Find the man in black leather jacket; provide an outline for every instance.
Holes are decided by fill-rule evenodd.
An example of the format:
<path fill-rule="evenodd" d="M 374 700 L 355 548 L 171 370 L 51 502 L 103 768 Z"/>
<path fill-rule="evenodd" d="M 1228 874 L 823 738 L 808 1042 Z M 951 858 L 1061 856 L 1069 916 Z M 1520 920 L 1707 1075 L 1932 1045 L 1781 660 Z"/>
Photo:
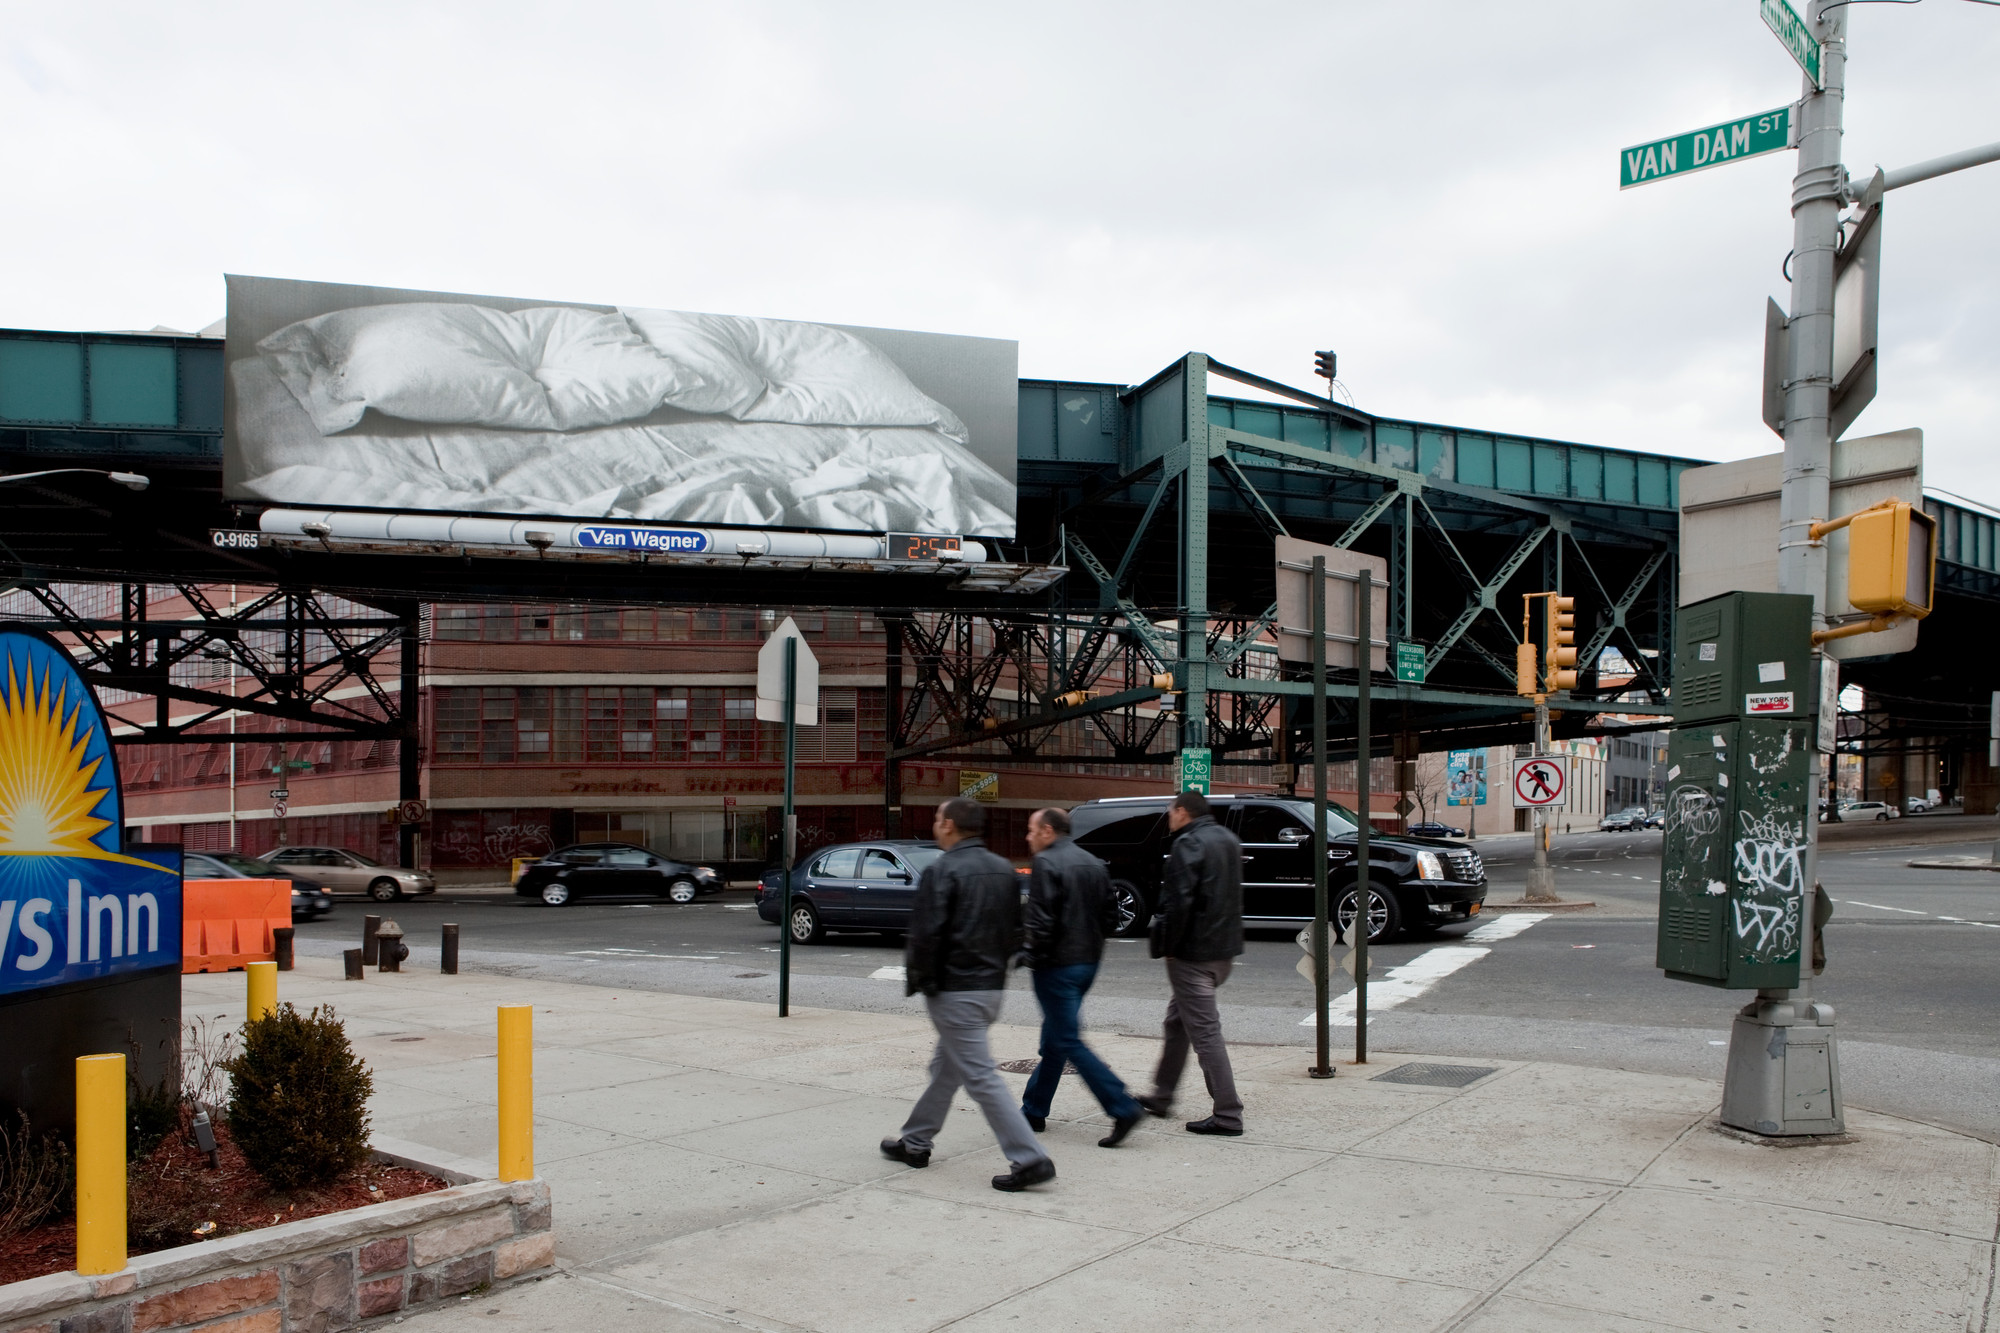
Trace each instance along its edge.
<path fill-rule="evenodd" d="M 988 1029 L 1000 1016 L 1007 970 L 1021 942 L 1019 881 L 1010 864 L 983 845 L 985 812 L 978 802 L 961 796 L 938 805 L 932 832 L 945 853 L 924 871 L 916 888 L 906 946 L 906 995 L 921 993 L 939 1039 L 930 1066 L 930 1080 L 897 1138 L 882 1141 L 883 1154 L 913 1167 L 927 1167 L 936 1134 L 941 1130 L 955 1093 L 962 1085 L 979 1105 L 1011 1165 L 1009 1173 L 992 1178 L 993 1188 L 1012 1191 L 1053 1179 L 1056 1171 L 996 1070 L 988 1042 Z"/>
<path fill-rule="evenodd" d="M 1241 1102 L 1222 1035 L 1215 992 L 1229 977 L 1235 957 L 1243 952 L 1241 842 L 1212 818 L 1206 798 L 1196 791 L 1176 795 L 1168 809 L 1169 825 L 1176 835 L 1168 853 L 1155 927 L 1156 952 L 1163 957 L 1172 991 L 1164 1022 L 1164 1043 L 1150 1096 L 1139 1099 L 1147 1112 L 1160 1117 L 1168 1115 L 1192 1045 L 1214 1104 L 1211 1115 L 1185 1125 L 1189 1133 L 1238 1136 L 1243 1133 Z"/>
<path fill-rule="evenodd" d="M 1066 1064 L 1073 1064 L 1114 1124 L 1111 1134 L 1099 1140 L 1099 1147 L 1117 1147 L 1143 1116 L 1142 1108 L 1113 1071 L 1083 1042 L 1080 1032 L 1080 1006 L 1098 971 L 1106 936 L 1115 930 L 1117 913 L 1106 865 L 1071 840 L 1068 812 L 1050 807 L 1031 816 L 1026 840 L 1034 854 L 1024 914 L 1026 941 L 1021 960 L 1031 968 L 1034 988 L 1043 1013 L 1039 1062 L 1023 1093 L 1022 1110 L 1031 1128 L 1042 1131 Z"/>

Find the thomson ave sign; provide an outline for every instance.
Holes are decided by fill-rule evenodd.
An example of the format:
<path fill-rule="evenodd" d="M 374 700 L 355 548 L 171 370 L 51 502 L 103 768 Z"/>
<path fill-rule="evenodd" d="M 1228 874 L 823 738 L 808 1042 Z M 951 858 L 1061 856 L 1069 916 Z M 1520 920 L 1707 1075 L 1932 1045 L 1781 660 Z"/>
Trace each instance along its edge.
<path fill-rule="evenodd" d="M 36 632 L 0 628 L 0 996 L 169 968 L 177 972 L 183 955 L 180 849 L 139 849 L 129 855 L 122 844 L 121 796 L 108 730 L 94 695 L 58 644 Z"/>

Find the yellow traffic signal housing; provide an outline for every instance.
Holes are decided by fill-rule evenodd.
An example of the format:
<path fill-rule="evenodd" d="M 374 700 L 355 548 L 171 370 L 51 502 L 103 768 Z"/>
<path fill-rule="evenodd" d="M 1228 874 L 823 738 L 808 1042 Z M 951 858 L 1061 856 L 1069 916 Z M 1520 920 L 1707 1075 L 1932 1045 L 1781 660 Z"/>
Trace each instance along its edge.
<path fill-rule="evenodd" d="M 1533 641 L 1524 641 L 1517 645 L 1516 663 L 1517 693 L 1524 696 L 1532 696 L 1537 693 L 1536 650 Z"/>
<path fill-rule="evenodd" d="M 1855 608 L 1880 615 L 1928 616 L 1934 599 L 1935 519 L 1908 503 L 1897 499 L 1854 515 L 1848 521 L 1848 599 Z"/>
<path fill-rule="evenodd" d="M 1546 654 L 1546 683 L 1550 692 L 1575 688 L 1578 674 L 1574 669 L 1578 660 L 1578 651 L 1575 646 L 1575 598 L 1569 596 L 1555 595 L 1548 598 L 1549 644 Z"/>

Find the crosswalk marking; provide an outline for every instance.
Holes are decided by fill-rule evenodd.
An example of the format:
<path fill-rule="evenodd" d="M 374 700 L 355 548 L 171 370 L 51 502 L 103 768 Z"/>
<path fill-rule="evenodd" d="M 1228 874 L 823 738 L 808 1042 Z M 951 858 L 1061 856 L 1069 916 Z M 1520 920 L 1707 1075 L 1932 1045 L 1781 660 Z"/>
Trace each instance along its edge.
<path fill-rule="evenodd" d="M 869 974 L 870 979 L 901 981 L 907 981 L 906 968 L 902 965 L 884 965 Z"/>
<path fill-rule="evenodd" d="M 1369 1007 L 1371 1014 L 1378 1014 L 1421 996 L 1444 978 L 1468 966 L 1492 952 L 1487 946 L 1516 936 L 1549 917 L 1550 913 L 1510 913 L 1487 922 L 1463 937 L 1464 943 L 1434 947 L 1369 983 Z M 1359 992 L 1352 989 L 1329 999 L 1329 1022 L 1336 1026 L 1355 1026 Z M 1299 1026 L 1313 1026 L 1317 1019 L 1309 1012 Z"/>

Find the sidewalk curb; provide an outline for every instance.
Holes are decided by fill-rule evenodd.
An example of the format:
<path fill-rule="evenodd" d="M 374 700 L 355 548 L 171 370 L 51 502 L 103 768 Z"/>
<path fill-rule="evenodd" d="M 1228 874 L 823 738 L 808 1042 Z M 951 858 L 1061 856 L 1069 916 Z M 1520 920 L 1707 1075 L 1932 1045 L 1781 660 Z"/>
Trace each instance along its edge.
<path fill-rule="evenodd" d="M 1969 871 L 2000 871 L 2000 864 L 1990 858 L 1968 857 L 1959 857 L 1919 859 L 1906 862 L 1907 867 L 1914 868 Z"/>

